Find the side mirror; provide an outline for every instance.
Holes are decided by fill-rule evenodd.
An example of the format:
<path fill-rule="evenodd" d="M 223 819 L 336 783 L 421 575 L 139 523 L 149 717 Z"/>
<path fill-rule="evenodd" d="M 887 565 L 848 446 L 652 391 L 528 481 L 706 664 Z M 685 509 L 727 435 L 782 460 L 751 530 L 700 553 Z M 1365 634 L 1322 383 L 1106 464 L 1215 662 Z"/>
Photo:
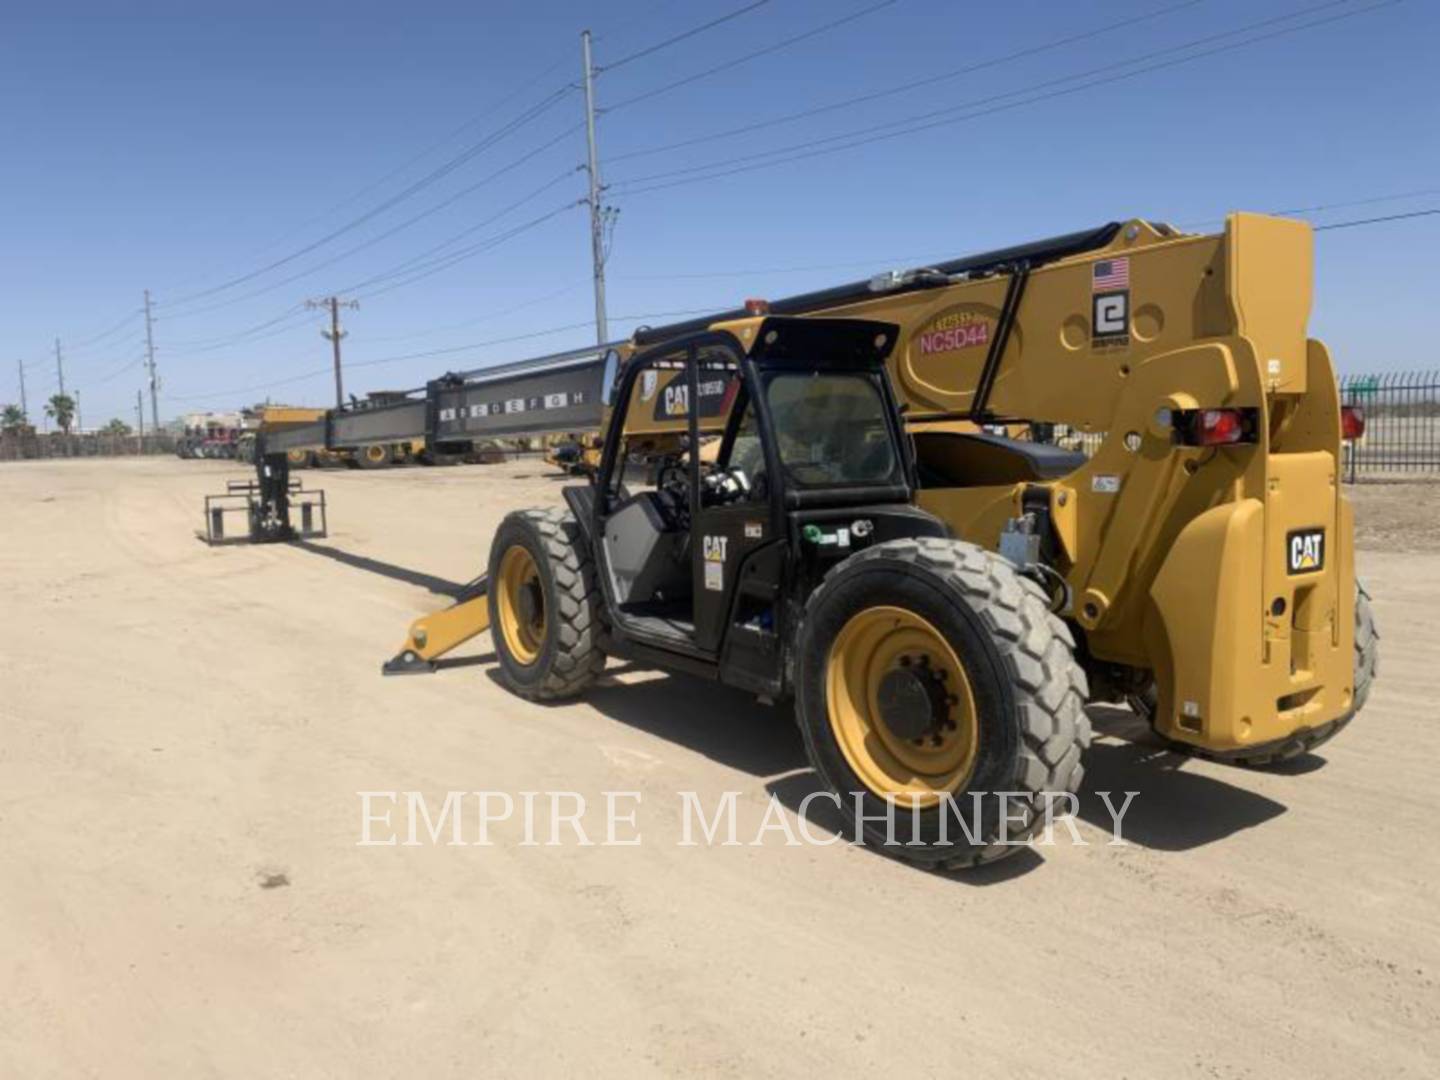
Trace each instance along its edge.
<path fill-rule="evenodd" d="M 601 401 L 604 406 L 612 406 L 620 374 L 620 359 L 618 351 L 611 348 L 606 355 L 602 379 Z"/>

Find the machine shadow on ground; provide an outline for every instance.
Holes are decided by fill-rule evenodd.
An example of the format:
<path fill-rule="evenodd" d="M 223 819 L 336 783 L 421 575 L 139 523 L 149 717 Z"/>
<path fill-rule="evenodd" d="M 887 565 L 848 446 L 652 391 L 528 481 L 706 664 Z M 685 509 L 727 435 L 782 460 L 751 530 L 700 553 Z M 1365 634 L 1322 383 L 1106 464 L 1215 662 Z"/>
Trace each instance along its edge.
<path fill-rule="evenodd" d="M 459 598 L 469 587 L 469 583 L 456 582 L 396 565 L 305 540 L 294 540 L 289 542 L 290 547 L 327 558 L 352 568 L 361 570 L 407 584 L 419 586 L 434 594 L 452 599 Z"/>
<path fill-rule="evenodd" d="M 1234 833 L 1261 825 L 1287 811 L 1284 805 L 1209 773 L 1226 767 L 1201 763 L 1164 747 L 1130 711 L 1117 707 L 1096 706 L 1090 709 L 1097 736 L 1086 757 L 1086 777 L 1080 794 L 1078 818 L 1112 836 L 1113 820 L 1098 792 L 1109 792 L 1112 804 L 1119 809 L 1128 791 L 1137 792 L 1123 818 L 1122 840 L 1148 849 L 1181 852 L 1223 840 Z M 682 674 L 655 672 L 651 678 L 621 683 L 616 676 L 639 669 L 615 666 L 582 697 L 585 704 L 612 719 L 764 780 L 766 789 L 797 815 L 806 796 L 824 787 L 809 765 L 790 705 L 763 706 L 750 694 Z M 1029 848 L 996 864 L 947 876 L 971 885 L 991 884 L 1025 874 L 1045 861 L 1040 850 Z M 830 800 L 814 800 L 804 814 L 814 827 L 849 837 L 849 825 Z M 1290 769 L 1304 771 L 1324 764 L 1313 754 Z M 1062 825 L 1057 832 L 1057 844 L 1068 838 Z"/>
<path fill-rule="evenodd" d="M 1209 774 L 1219 766 L 1200 766 L 1187 756 L 1167 749 L 1129 709 L 1100 705 L 1089 709 L 1096 737 L 1088 753 L 1077 817 L 1113 836 L 1113 816 L 1099 793 L 1108 791 L 1112 807 L 1122 807 L 1127 792 L 1137 793 L 1124 814 L 1121 831 L 1124 841 L 1156 850 L 1179 852 L 1213 843 L 1285 813 L 1285 805 Z M 618 676 L 647 669 L 612 665 L 582 700 L 607 717 L 764 780 L 766 789 L 797 815 L 806 796 L 825 789 L 807 761 L 791 705 L 765 705 L 743 691 L 678 673 L 652 672 L 648 678 L 622 683 Z M 467 585 L 307 541 L 295 541 L 293 546 L 351 567 L 413 585 L 452 599 L 464 593 Z M 971 885 L 999 882 L 1024 874 L 1045 861 L 1037 849 L 1029 848 L 995 864 L 951 876 Z M 829 800 L 813 800 L 804 815 L 813 826 L 850 837 L 848 821 Z M 1274 772 L 1296 776 L 1323 766 L 1324 759 L 1311 754 L 1278 767 Z M 493 664 L 494 652 L 441 659 L 436 669 Z M 493 665 L 486 674 L 499 685 Z"/>

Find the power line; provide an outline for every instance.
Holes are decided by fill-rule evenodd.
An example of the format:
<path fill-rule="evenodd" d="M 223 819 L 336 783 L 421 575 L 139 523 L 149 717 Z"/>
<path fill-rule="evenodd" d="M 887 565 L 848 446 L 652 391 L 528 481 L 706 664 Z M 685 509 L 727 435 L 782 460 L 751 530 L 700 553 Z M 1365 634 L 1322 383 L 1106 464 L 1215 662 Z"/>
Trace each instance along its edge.
<path fill-rule="evenodd" d="M 196 352 L 205 352 L 220 348 L 248 339 L 271 336 L 263 332 L 279 326 L 282 331 L 290 329 L 299 324 L 295 316 L 308 317 L 308 312 L 303 303 L 292 305 L 279 315 L 240 330 L 207 338 L 171 342 L 171 347 Z M 281 326 L 283 322 L 291 325 Z"/>
<path fill-rule="evenodd" d="M 538 186 L 489 216 L 451 235 L 444 240 L 367 279 L 363 284 L 369 284 L 384 280 L 422 264 L 448 249 L 453 248 L 465 238 L 484 229 L 573 176 L 575 171 L 567 171 Z M 575 204 L 566 203 L 564 209 Z"/>
<path fill-rule="evenodd" d="M 397 335 L 371 336 L 368 340 L 375 342 L 385 342 L 406 341 L 463 328 L 491 321 L 537 305 L 553 301 L 587 286 L 591 283 L 586 279 L 507 307 L 473 318 L 432 327 L 419 331 Z"/>
<path fill-rule="evenodd" d="M 776 267 L 651 275 L 618 275 L 619 279 L 631 281 L 672 280 L 695 280 L 752 276 L 763 273 L 801 273 L 875 266 L 899 266 L 912 265 L 933 259 L 940 259 L 953 256 L 951 251 L 898 257 L 869 259 L 800 266 Z"/>
<path fill-rule="evenodd" d="M 368 298 L 431 275 L 492 248 L 544 222 L 577 204 L 568 203 L 545 215 L 441 258 L 431 259 L 467 236 L 494 222 L 574 174 L 567 172 L 536 189 L 491 216 L 436 245 L 389 268 L 346 286 L 340 292 L 353 292 L 400 278 L 408 278 L 388 288 L 375 290 L 364 295 Z M 191 352 L 210 352 L 279 335 L 297 328 L 309 314 L 304 305 L 294 305 L 277 316 L 231 334 L 177 344 Z"/>
<path fill-rule="evenodd" d="M 109 352 L 133 342 L 138 342 L 143 336 L 143 328 L 138 327 L 135 331 L 117 340 L 101 342 L 92 338 L 88 344 L 67 344 L 67 350 L 69 354 L 83 353 L 95 350 Z M 136 315 L 141 314 L 137 311 Z"/>
<path fill-rule="evenodd" d="M 1080 92 L 1304 30 L 1354 17 L 1397 4 L 1401 0 L 1382 0 L 1366 7 L 1261 34 L 1242 41 L 1223 45 L 1164 62 L 1156 63 L 1070 86 L 1039 93 L 1021 100 L 980 108 L 985 102 L 996 101 L 1136 64 L 1210 41 L 1245 33 L 1279 21 L 1287 21 L 1353 1 L 1331 0 L 1331 2 L 1115 63 L 971 102 L 843 133 L 792 146 L 617 182 L 616 187 L 632 195 L 749 172 L 893 139 Z"/>
<path fill-rule="evenodd" d="M 130 360 L 120 367 L 104 375 L 91 379 L 90 384 L 103 384 L 111 381 L 123 374 L 141 365 L 146 361 L 143 354 Z"/>
<path fill-rule="evenodd" d="M 595 36 L 594 41 L 598 43 L 610 40 L 614 35 L 619 34 L 642 22 L 648 22 L 659 12 L 674 5 L 677 0 L 661 0 L 636 13 L 631 17 Z"/>
<path fill-rule="evenodd" d="M 577 124 L 532 152 L 460 191 L 443 201 L 381 233 L 305 269 L 244 293 L 172 317 L 187 318 L 206 312 L 220 309 L 266 294 L 291 283 L 298 281 L 391 237 L 508 172 L 577 130 Z M 402 266 L 443 248 L 458 243 L 460 239 L 489 224 L 572 176 L 575 170 L 566 170 L 483 221 L 452 235 L 440 244 L 400 264 Z"/>
<path fill-rule="evenodd" d="M 1440 214 L 1440 207 L 1410 212 L 1329 224 L 1311 227 L 1316 232 L 1369 225 L 1434 215 Z"/>
<path fill-rule="evenodd" d="M 580 321 L 517 335 L 435 349 L 398 354 L 349 364 L 352 369 L 376 366 L 416 359 L 423 359 L 502 344 L 509 344 L 593 326 L 591 321 Z M 243 388 L 190 395 L 166 395 L 169 400 L 183 402 L 226 397 L 237 397 L 329 374 L 333 368 L 326 366 Z M 1440 207 L 1407 213 L 1335 223 L 1314 227 L 1316 232 L 1342 228 L 1360 227 L 1410 218 L 1440 214 Z M 722 305 L 708 307 L 613 317 L 616 322 L 635 322 L 657 318 L 681 317 L 719 311 Z M 753 271 L 753 273 L 778 272 L 770 269 Z M 737 275 L 750 272 L 734 271 Z M 841 264 L 830 264 L 838 269 Z M 576 284 L 567 291 L 580 287 Z M 881 260 L 869 261 L 878 264 Z"/>
<path fill-rule="evenodd" d="M 745 63 L 782 50 L 891 6 L 900 0 L 882 0 L 867 7 L 808 30 L 777 41 L 769 45 L 720 64 L 658 87 L 634 95 L 608 107 L 605 112 L 609 114 L 723 72 L 729 71 Z"/>
<path fill-rule="evenodd" d="M 697 26 L 630 54 L 617 61 L 596 69 L 600 72 L 609 72 L 711 29 L 745 15 L 767 4 L 770 0 L 756 0 L 750 4 Z"/>
<path fill-rule="evenodd" d="M 125 327 L 141 313 L 137 310 L 132 310 L 114 325 L 99 333 L 71 345 L 72 351 L 76 349 L 84 349 L 112 335 Z"/>
<path fill-rule="evenodd" d="M 381 357 L 347 364 L 349 369 L 381 366 L 411 360 L 433 358 L 497 345 L 514 343 L 587 328 L 594 324 L 588 320 L 551 327 L 536 331 L 453 346 Z M 184 396 L 166 395 L 169 400 L 180 402 L 226 397 L 239 397 L 331 373 L 331 367 L 323 367 L 239 389 Z M 640 321 L 649 319 L 701 314 L 716 309 L 706 308 L 619 316 L 616 321 Z"/>
<path fill-rule="evenodd" d="M 1305 214 L 1323 213 L 1338 209 L 1411 199 L 1432 195 L 1440 194 L 1440 188 L 1431 187 L 1403 192 L 1296 208 L 1266 211 L 1273 216 L 1297 216 Z M 1224 218 L 1211 218 L 1183 223 L 1178 227 L 1187 229 L 1211 226 L 1223 223 Z"/>
<path fill-rule="evenodd" d="M 283 239 L 287 239 L 311 225 L 323 220 L 344 207 L 348 206 L 381 187 L 464 132 L 474 127 L 493 113 L 550 76 L 567 62 L 564 58 L 560 58 L 528 80 L 513 88 L 511 92 L 491 104 L 485 112 L 473 116 L 438 140 L 432 143 L 357 192 L 319 214 L 308 219 L 288 232 Z M 281 241 L 277 241 L 268 246 L 276 246 Z"/>
<path fill-rule="evenodd" d="M 620 161 L 666 153 L 689 146 L 750 133 L 879 100 L 1003 65 L 1097 37 L 1206 3 L 1209 0 L 1183 0 L 1183 2 L 1082 32 L 1073 34 L 930 76 L 861 95 L 721 131 L 611 156 L 610 161 Z"/>
<path fill-rule="evenodd" d="M 343 225 L 330 231 L 320 238 L 258 268 L 213 286 L 190 293 L 167 302 L 167 308 L 185 304 L 213 295 L 249 281 L 302 257 L 360 226 L 453 172 L 501 140 L 539 117 L 572 92 L 573 87 L 567 84 L 536 103 L 516 118 L 462 151 L 405 188 Z"/>
<path fill-rule="evenodd" d="M 418 282 L 468 259 L 488 251 L 551 220 L 567 211 L 577 208 L 581 202 L 569 202 L 509 230 L 485 239 L 426 265 L 416 266 L 410 275 L 362 294 L 362 298 L 367 299 Z M 393 272 L 374 276 L 364 281 L 352 284 L 344 291 L 356 291 L 372 285 L 385 283 L 399 274 Z"/>

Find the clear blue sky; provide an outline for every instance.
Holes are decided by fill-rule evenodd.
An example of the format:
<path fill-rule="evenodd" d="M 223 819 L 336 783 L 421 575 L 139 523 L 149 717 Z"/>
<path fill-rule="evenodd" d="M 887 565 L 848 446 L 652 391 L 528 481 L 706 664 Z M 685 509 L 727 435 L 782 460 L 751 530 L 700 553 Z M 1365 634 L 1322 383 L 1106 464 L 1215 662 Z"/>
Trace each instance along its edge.
<path fill-rule="evenodd" d="M 504 3 L 148 0 L 8 2 L 0 16 L 0 239 L 0 401 L 18 400 L 15 360 L 26 360 L 32 420 L 55 383 L 52 339 L 65 341 L 67 386 L 81 388 L 86 425 L 132 413 L 142 347 L 141 289 L 154 291 L 162 417 L 263 399 L 331 403 L 319 316 L 293 310 L 308 297 L 348 288 L 362 306 L 347 315 L 347 390 L 410 387 L 436 374 L 591 343 L 589 325 L 515 342 L 388 360 L 590 321 L 588 224 L 575 207 L 479 253 L 468 249 L 581 198 L 581 98 L 572 89 L 510 133 L 402 199 L 396 196 L 579 77 L 579 30 L 593 28 L 601 67 L 747 5 L 747 0 Z M 620 213 L 609 266 L 612 337 L 628 332 L 636 315 L 703 309 L 835 283 L 891 265 L 982 250 L 1136 215 L 1200 226 L 1233 209 L 1277 210 L 1351 203 L 1304 215 L 1320 224 L 1440 207 L 1440 7 L 1431 0 L 1196 0 L 1012 0 L 1004 4 L 902 0 L 764 55 L 752 55 L 875 4 L 875 0 L 776 0 L 600 75 L 602 169 Z M 1440 216 L 1319 233 L 1315 332 L 1330 342 L 1342 371 L 1434 367 Z M 947 123 L 831 153 L 716 177 L 715 170 L 770 161 L 763 154 L 949 109 Z M 724 138 L 711 135 L 867 95 L 874 99 Z M 1110 79 L 1126 60 L 1157 69 L 1056 96 L 1088 70 Z M 423 254 L 438 271 L 412 283 L 394 270 Z M 646 191 L 644 177 L 692 169 L 667 179 L 704 179 Z M 898 94 L 882 91 L 984 65 Z M 689 83 L 625 105 L 625 101 L 694 75 Z"/>

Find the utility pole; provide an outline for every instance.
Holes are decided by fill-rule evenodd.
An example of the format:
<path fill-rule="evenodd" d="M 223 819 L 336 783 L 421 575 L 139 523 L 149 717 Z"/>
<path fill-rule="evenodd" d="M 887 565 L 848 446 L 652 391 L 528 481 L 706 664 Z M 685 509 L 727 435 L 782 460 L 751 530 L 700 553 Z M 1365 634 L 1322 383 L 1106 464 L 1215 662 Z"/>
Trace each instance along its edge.
<path fill-rule="evenodd" d="M 55 351 L 59 389 L 61 395 L 65 395 L 65 385 L 64 381 L 62 352 L 60 338 L 55 338 Z"/>
<path fill-rule="evenodd" d="M 594 75 L 591 52 L 591 32 L 586 30 L 581 33 L 584 93 L 588 155 L 589 194 L 588 199 L 590 218 L 597 344 L 604 346 L 608 340 L 604 270 L 605 256 L 605 227 L 611 211 L 601 205 L 600 198 L 603 188 L 600 174 L 595 122 Z"/>
<path fill-rule="evenodd" d="M 157 390 L 158 381 L 156 375 L 153 337 L 152 314 L 152 304 L 150 292 L 147 288 L 144 292 L 144 307 L 146 327 L 147 351 L 147 364 L 151 410 L 152 432 L 159 433 Z"/>
<path fill-rule="evenodd" d="M 332 324 L 328 330 L 322 329 L 321 335 L 332 342 L 336 400 L 336 408 L 343 408 L 344 404 L 341 352 L 341 340 L 348 333 L 340 327 L 339 311 L 342 306 L 354 310 L 358 310 L 358 301 L 353 300 L 345 301 L 336 296 L 332 296 L 323 299 L 307 301 L 307 308 L 329 309 Z"/>
<path fill-rule="evenodd" d="M 25 376 L 25 366 L 23 360 L 17 361 L 19 375 L 19 383 L 21 403 L 21 410 L 24 418 L 24 422 L 28 423 L 28 405 L 26 393 Z"/>

